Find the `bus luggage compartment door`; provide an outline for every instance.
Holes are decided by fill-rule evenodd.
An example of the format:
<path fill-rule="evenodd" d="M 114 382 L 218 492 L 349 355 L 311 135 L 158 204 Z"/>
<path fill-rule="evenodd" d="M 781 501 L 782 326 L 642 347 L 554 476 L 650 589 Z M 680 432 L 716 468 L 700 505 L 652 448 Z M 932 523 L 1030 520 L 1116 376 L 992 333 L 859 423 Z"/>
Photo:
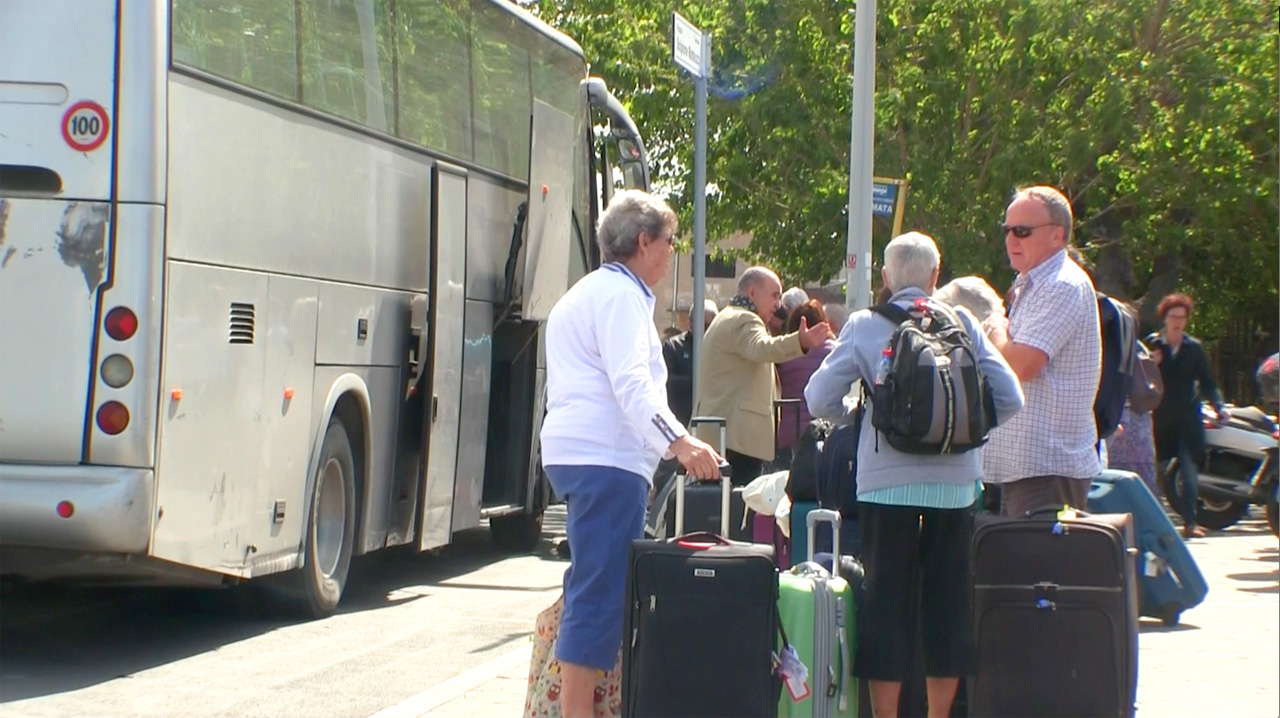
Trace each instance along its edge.
<path fill-rule="evenodd" d="M 464 170 L 438 163 L 433 173 L 433 185 L 436 195 L 432 204 L 432 248 L 430 298 L 428 329 L 431 333 L 429 360 L 431 364 L 430 396 L 423 398 L 427 402 L 428 436 L 425 481 L 418 534 L 420 550 L 447 544 L 451 538 L 454 488 L 457 465 L 461 398 L 465 299 L 467 175 Z"/>
<path fill-rule="evenodd" d="M 545 320 L 554 305 L 568 288 L 571 252 L 575 250 L 571 227 L 574 178 L 574 117 L 540 101 L 534 101 L 528 210 L 528 238 L 524 265 L 522 315 L 525 319 Z"/>

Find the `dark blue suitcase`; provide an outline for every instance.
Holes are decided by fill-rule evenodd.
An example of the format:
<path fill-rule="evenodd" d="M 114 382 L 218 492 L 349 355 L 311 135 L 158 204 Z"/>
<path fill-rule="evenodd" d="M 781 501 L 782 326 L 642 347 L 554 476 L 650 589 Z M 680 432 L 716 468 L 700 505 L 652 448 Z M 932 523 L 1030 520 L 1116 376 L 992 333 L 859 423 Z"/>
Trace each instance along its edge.
<path fill-rule="evenodd" d="M 1094 479 L 1088 498 L 1088 510 L 1097 513 L 1128 513 L 1133 516 L 1136 548 L 1140 615 L 1159 618 L 1168 626 L 1177 625 L 1182 612 L 1203 602 L 1208 592 L 1208 586 L 1194 559 L 1161 505 L 1138 475 L 1127 471 L 1107 470 Z"/>

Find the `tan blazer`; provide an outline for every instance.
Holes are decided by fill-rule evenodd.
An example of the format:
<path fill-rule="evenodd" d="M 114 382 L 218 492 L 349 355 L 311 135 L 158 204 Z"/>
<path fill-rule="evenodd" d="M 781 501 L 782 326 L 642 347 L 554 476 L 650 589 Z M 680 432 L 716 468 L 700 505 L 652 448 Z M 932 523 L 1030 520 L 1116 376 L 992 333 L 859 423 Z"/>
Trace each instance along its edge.
<path fill-rule="evenodd" d="M 770 462 L 775 457 L 775 422 L 773 414 L 773 400 L 780 395 L 774 365 L 799 357 L 804 353 L 797 332 L 776 338 L 769 335 L 766 325 L 757 313 L 731 305 L 719 313 L 706 331 L 698 371 L 698 395 L 695 402 L 694 416 L 722 416 L 727 422 L 726 449 Z M 698 437 L 714 446 L 718 444 L 718 432 L 710 426 L 699 428 Z"/>

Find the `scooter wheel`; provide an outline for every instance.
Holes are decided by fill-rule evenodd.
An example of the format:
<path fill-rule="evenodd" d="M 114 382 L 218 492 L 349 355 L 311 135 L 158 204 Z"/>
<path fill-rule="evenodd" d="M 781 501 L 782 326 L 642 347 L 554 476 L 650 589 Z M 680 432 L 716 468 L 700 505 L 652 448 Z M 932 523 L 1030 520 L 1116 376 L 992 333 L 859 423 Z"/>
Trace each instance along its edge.
<path fill-rule="evenodd" d="M 1181 609 L 1172 603 L 1163 607 L 1161 619 L 1163 625 L 1169 627 L 1177 626 L 1180 622 Z"/>

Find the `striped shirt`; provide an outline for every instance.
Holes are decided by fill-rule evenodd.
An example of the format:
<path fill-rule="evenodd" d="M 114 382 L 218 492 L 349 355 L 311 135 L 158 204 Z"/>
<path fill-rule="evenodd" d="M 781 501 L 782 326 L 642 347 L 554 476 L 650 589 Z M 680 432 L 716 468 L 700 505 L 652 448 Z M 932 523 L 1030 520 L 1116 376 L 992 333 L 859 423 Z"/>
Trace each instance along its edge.
<path fill-rule="evenodd" d="M 897 486 L 864 492 L 857 498 L 860 502 L 900 506 L 909 506 L 942 509 L 957 509 L 970 507 L 976 501 L 980 493 L 981 483 L 961 485 L 934 483 L 920 483 Z"/>
<path fill-rule="evenodd" d="M 560 299 L 550 313 L 545 330 L 547 377 L 547 412 L 540 435 L 543 465 L 595 465 L 615 467 L 651 479 L 661 458 L 669 452 L 670 445 L 687 433 L 668 407 L 666 391 L 667 370 L 653 317 L 655 298 L 650 288 L 623 264 L 609 263 L 585 276 Z"/>

